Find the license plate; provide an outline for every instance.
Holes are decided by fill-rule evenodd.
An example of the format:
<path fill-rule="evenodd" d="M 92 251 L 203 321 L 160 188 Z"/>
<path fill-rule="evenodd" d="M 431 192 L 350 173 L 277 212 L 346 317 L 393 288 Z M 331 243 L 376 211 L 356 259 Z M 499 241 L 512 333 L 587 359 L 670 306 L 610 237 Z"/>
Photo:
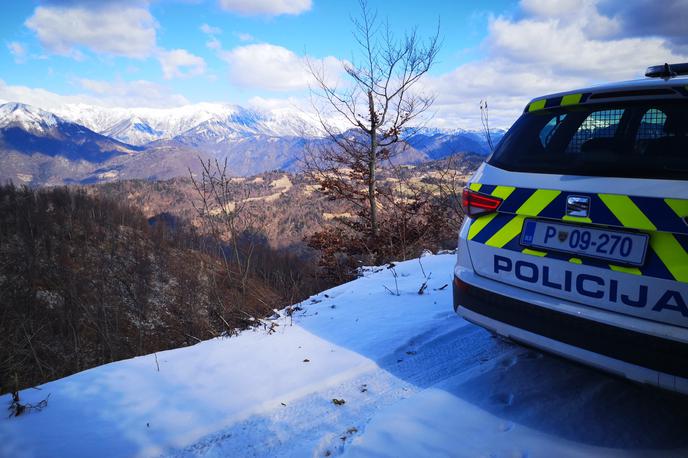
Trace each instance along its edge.
<path fill-rule="evenodd" d="M 632 233 L 612 230 L 598 229 L 568 224 L 554 223 L 538 220 L 525 220 L 520 243 L 525 246 L 563 252 L 610 261 L 621 264 L 625 264 L 638 266 L 643 264 L 649 237 L 647 234 Z"/>

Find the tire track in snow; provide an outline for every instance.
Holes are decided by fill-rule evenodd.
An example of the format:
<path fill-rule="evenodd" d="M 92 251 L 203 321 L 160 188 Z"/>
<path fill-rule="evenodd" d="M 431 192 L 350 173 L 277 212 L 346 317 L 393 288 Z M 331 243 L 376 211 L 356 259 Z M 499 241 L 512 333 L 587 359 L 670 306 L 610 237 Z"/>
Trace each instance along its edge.
<path fill-rule="evenodd" d="M 460 320 L 453 314 L 447 314 L 443 320 L 435 323 L 440 325 L 410 338 L 391 353 L 378 360 L 379 367 L 336 385 L 328 387 L 286 405 L 276 405 L 272 411 L 254 416 L 206 437 L 189 447 L 172 453 L 174 457 L 264 456 L 333 456 L 341 454 L 354 437 L 363 433 L 367 423 L 378 410 L 411 396 L 417 392 L 447 379 L 481 370 L 488 370 L 511 358 L 517 348 L 482 329 Z M 347 401 L 343 406 L 337 406 L 331 401 L 336 398 Z"/>

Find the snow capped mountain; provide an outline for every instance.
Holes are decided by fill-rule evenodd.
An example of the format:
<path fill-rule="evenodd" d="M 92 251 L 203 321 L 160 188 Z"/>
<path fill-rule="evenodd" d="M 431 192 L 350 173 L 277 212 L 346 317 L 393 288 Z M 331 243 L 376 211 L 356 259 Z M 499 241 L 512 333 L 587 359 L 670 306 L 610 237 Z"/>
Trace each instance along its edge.
<path fill-rule="evenodd" d="M 189 145 L 232 143 L 252 136 L 316 138 L 326 136 L 316 116 L 293 107 L 285 107 L 270 109 L 247 108 L 236 105 L 216 103 L 199 103 L 175 108 L 113 108 L 76 104 L 66 105 L 54 111 L 57 115 L 104 135 L 132 145 L 142 146 L 154 142 L 158 143 L 173 140 Z M 450 149 L 457 147 L 467 148 L 480 153 L 487 153 L 483 132 L 460 129 L 444 129 L 425 127 L 414 131 L 409 143 L 421 145 L 433 143 L 433 157 L 445 156 Z M 494 136 L 500 139 L 504 132 L 496 129 Z M 348 126 L 341 126 L 342 131 L 347 130 Z M 437 145 L 438 141 L 446 146 Z"/>
<path fill-rule="evenodd" d="M 181 135 L 187 139 L 196 134 L 201 136 L 198 141 L 212 140 L 218 142 L 256 135 L 263 135 L 279 137 L 290 136 L 303 136 L 312 137 L 321 135 L 321 131 L 314 117 L 294 109 L 284 109 L 269 111 L 244 108 L 236 105 L 209 103 L 201 103 L 182 107 L 158 109 L 148 108 L 108 108 L 83 105 L 68 105 L 56 111 L 61 116 L 88 127 L 93 130 L 121 141 L 140 146 L 154 141 L 169 140 Z"/>
<path fill-rule="evenodd" d="M 463 129 L 451 129 L 421 128 L 413 133 L 406 141 L 410 145 L 417 149 L 422 151 L 431 159 L 441 159 L 457 152 L 472 152 L 485 155 L 490 154 L 490 148 L 487 142 L 484 132 L 478 131 L 471 131 Z M 504 135 L 506 131 L 500 129 L 495 131 L 491 129 L 490 134 L 492 142 L 495 147 Z"/>
<path fill-rule="evenodd" d="M 130 118 L 125 118 L 106 129 L 101 131 L 102 134 L 133 145 L 142 145 L 158 139 L 164 137 L 164 132 L 153 128 L 144 120 L 137 116 L 133 116 Z"/>
<path fill-rule="evenodd" d="M 411 130 L 413 135 L 422 135 L 429 136 L 444 135 L 442 136 L 451 135 L 469 135 L 484 138 L 484 130 L 474 130 L 459 128 L 448 128 L 426 127 L 421 127 L 421 128 Z M 491 135 L 501 136 L 507 132 L 503 129 L 490 128 Z"/>
<path fill-rule="evenodd" d="M 0 181 L 10 180 L 35 185 L 67 183 L 74 177 L 87 175 L 104 163 L 121 158 L 129 158 L 139 153 L 140 149 L 97 133 L 79 124 L 71 122 L 39 108 L 17 103 L 7 103 L 0 106 Z"/>
<path fill-rule="evenodd" d="M 192 107 L 181 107 L 173 109 L 133 108 L 110 108 L 77 104 L 62 107 L 55 111 L 65 118 L 86 126 L 99 133 L 108 134 L 122 141 L 128 141 L 133 144 L 142 145 L 151 141 L 171 138 L 223 112 L 217 106 L 210 104 L 200 104 Z"/>
<path fill-rule="evenodd" d="M 53 114 L 38 108 L 19 103 L 6 103 L 0 106 L 0 128 L 17 127 L 33 133 L 44 133 L 57 126 L 62 120 Z"/>
<path fill-rule="evenodd" d="M 64 156 L 72 158 L 81 158 L 91 161 L 97 161 L 102 160 L 98 153 L 107 151 L 108 155 L 133 153 L 136 148 L 95 132 L 82 125 L 66 120 L 42 109 L 19 103 L 12 102 L 0 105 L 0 147 L 28 154 L 44 154 L 48 156 Z"/>
<path fill-rule="evenodd" d="M 0 106 L 0 179 L 19 180 L 36 185 L 102 181 L 131 178 L 163 179 L 184 175 L 198 162 L 198 157 L 227 159 L 234 175 L 249 175 L 276 169 L 297 171 L 306 146 L 327 140 L 317 117 L 291 107 L 266 110 L 214 103 L 203 103 L 175 108 L 109 108 L 85 105 L 66 105 L 52 113 L 32 106 L 10 102 Z M 422 128 L 404 140 L 411 146 L 396 158 L 400 163 L 416 163 L 443 158 L 458 152 L 489 153 L 484 134 L 475 131 Z M 494 132 L 493 141 L 497 142 L 504 132 Z"/>

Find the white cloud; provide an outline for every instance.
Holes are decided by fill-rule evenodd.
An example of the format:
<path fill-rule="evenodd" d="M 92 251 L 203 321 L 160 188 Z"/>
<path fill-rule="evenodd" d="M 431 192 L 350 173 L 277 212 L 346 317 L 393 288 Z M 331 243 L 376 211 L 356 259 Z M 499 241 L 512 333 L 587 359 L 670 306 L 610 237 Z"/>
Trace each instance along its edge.
<path fill-rule="evenodd" d="M 244 15 L 257 15 L 274 16 L 287 14 L 292 15 L 297 15 L 310 10 L 312 6 L 312 0 L 219 0 L 219 6 L 225 10 Z"/>
<path fill-rule="evenodd" d="M 70 103 L 88 103 L 86 97 L 82 95 L 76 96 L 67 96 L 61 95 L 39 88 L 32 88 L 24 86 L 10 85 L 6 84 L 3 80 L 0 80 L 0 99 L 5 101 L 18 102 L 36 106 L 48 110 Z"/>
<path fill-rule="evenodd" d="M 170 107 L 183 105 L 189 103 L 187 99 L 182 95 L 171 93 L 169 88 L 153 82 L 145 80 L 123 81 L 124 80 L 107 81 L 87 79 L 81 79 L 77 81 L 81 88 L 86 91 L 89 96 L 93 96 L 99 101 L 98 105 L 116 106 L 123 107 Z"/>
<path fill-rule="evenodd" d="M 254 44 L 235 48 L 229 51 L 222 51 L 219 56 L 229 64 L 231 81 L 239 86 L 258 88 L 273 91 L 285 91 L 306 89 L 312 81 L 305 57 L 299 56 L 287 48 L 270 44 Z M 327 74 L 339 74 L 342 69 L 341 62 L 334 57 L 330 56 L 316 62 L 318 65 L 322 64 Z"/>
<path fill-rule="evenodd" d="M 206 47 L 213 50 L 220 50 L 221 48 L 221 43 L 218 39 L 214 37 L 210 37 L 210 38 L 206 43 Z"/>
<path fill-rule="evenodd" d="M 160 50 L 157 56 L 163 71 L 163 75 L 165 79 L 180 78 L 184 78 L 201 75 L 205 72 L 206 66 L 204 59 L 189 52 L 183 49 L 177 49 L 173 50 Z"/>
<path fill-rule="evenodd" d="M 114 85 L 110 82 L 100 80 L 84 79 L 79 79 L 78 82 L 82 88 L 92 93 L 99 95 L 103 95 L 107 94 L 109 90 L 113 89 Z"/>
<path fill-rule="evenodd" d="M 672 53 L 665 39 L 652 37 L 646 38 L 628 38 L 605 40 L 591 38 L 580 23 L 565 24 L 554 19 L 513 22 L 503 19 L 495 19 L 490 26 L 490 38 L 494 52 L 518 62 L 528 63 L 535 67 L 553 67 L 558 73 L 579 75 L 594 80 L 610 80 L 633 77 L 641 74 L 645 67 L 657 61 L 673 61 L 680 58 Z"/>
<path fill-rule="evenodd" d="M 113 107 L 171 107 L 185 105 L 190 103 L 183 95 L 173 93 L 167 88 L 152 82 L 143 80 L 131 81 L 117 81 L 111 82 L 83 79 L 75 81 L 81 92 L 73 95 L 62 95 L 40 88 L 32 88 L 24 86 L 9 85 L 0 79 L 0 100 L 25 103 L 48 110 L 57 110 L 69 104 L 82 104 Z"/>
<path fill-rule="evenodd" d="M 21 64 L 26 62 L 27 52 L 25 47 L 21 42 L 13 41 L 7 44 L 9 52 L 13 55 L 15 63 Z"/>
<path fill-rule="evenodd" d="M 538 19 L 554 19 L 563 25 L 575 24 L 581 30 L 590 38 L 602 38 L 616 35 L 621 28 L 621 24 L 618 19 L 601 14 L 598 9 L 599 0 L 521 0 L 521 6 L 524 11 Z"/>
<path fill-rule="evenodd" d="M 678 54 L 667 40 L 658 36 L 619 37 L 618 27 L 620 23 L 616 17 L 602 15 L 595 0 L 574 1 L 570 0 L 521 0 L 522 14 L 518 20 L 501 17 L 491 18 L 488 29 L 489 34 L 482 46 L 485 52 L 485 58 L 464 65 L 448 73 L 422 80 L 422 88 L 438 95 L 434 107 L 436 115 L 432 123 L 448 127 L 480 127 L 480 99 L 488 99 L 492 126 L 507 127 L 518 117 L 529 100 L 542 95 L 610 81 L 641 77 L 646 67 L 658 63 L 688 61 L 688 55 Z"/>
<path fill-rule="evenodd" d="M 79 48 L 85 48 L 97 53 L 143 59 L 155 56 L 160 64 L 165 79 L 182 78 L 200 75 L 205 72 L 206 64 L 203 59 L 183 49 L 166 50 L 157 48 L 156 31 L 157 23 L 149 11 L 147 3 L 142 1 L 129 2 L 103 1 L 96 3 L 68 3 L 62 6 L 54 5 L 37 7 L 25 25 L 36 33 L 43 47 L 51 53 L 70 56 L 78 60 L 83 59 L 83 54 Z M 222 32 L 217 28 L 204 23 L 200 28 L 204 32 L 212 35 Z"/>
<path fill-rule="evenodd" d="M 439 127 L 454 128 L 477 128 L 481 127 L 479 104 L 482 99 L 488 100 L 491 123 L 494 127 L 508 127 L 523 110 L 528 101 L 538 95 L 575 88 L 586 84 L 585 79 L 558 75 L 551 71 L 545 70 L 539 72 L 527 65 L 521 65 L 503 57 L 465 64 L 452 71 L 442 75 L 429 77 L 421 81 L 420 87 L 423 91 L 436 94 L 436 99 L 431 111 L 436 115 L 428 124 Z"/>
<path fill-rule="evenodd" d="M 312 108 L 311 104 L 307 98 L 292 97 L 282 98 L 266 98 L 258 96 L 254 96 L 247 101 L 248 107 L 254 109 L 267 112 L 281 111 L 285 111 L 289 110 L 294 111 L 299 111 L 308 114 L 308 113 L 312 114 Z"/>
<path fill-rule="evenodd" d="M 238 32 L 234 32 L 234 34 L 240 41 L 244 42 L 253 41 L 254 39 L 253 35 L 246 33 Z"/>
<path fill-rule="evenodd" d="M 204 33 L 210 35 L 214 35 L 221 34 L 222 32 L 221 28 L 211 26 L 205 23 L 201 25 L 200 30 Z"/>
<path fill-rule="evenodd" d="M 130 5 L 105 4 L 97 8 L 82 6 L 41 6 L 36 8 L 33 14 L 24 24 L 36 33 L 43 47 L 51 53 L 79 58 L 81 54 L 78 48 L 83 47 L 99 53 L 136 58 L 145 58 L 152 54 L 156 46 L 156 31 L 157 23 L 146 8 Z"/>

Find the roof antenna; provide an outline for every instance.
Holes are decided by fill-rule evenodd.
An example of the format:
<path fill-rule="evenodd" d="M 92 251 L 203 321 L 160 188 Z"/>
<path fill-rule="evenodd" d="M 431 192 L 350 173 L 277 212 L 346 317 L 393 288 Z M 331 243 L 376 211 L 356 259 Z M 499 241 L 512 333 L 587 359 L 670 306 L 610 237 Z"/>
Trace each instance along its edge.
<path fill-rule="evenodd" d="M 658 78 L 669 79 L 681 75 L 688 75 L 688 62 L 686 63 L 678 63 L 670 64 L 666 63 L 662 65 L 651 66 L 646 69 L 645 76 L 652 78 Z"/>
<path fill-rule="evenodd" d="M 676 74 L 676 73 L 672 71 L 671 66 L 667 63 L 665 63 L 664 66 L 663 73 L 662 71 L 661 77 L 666 80 L 667 80 L 677 75 Z"/>

